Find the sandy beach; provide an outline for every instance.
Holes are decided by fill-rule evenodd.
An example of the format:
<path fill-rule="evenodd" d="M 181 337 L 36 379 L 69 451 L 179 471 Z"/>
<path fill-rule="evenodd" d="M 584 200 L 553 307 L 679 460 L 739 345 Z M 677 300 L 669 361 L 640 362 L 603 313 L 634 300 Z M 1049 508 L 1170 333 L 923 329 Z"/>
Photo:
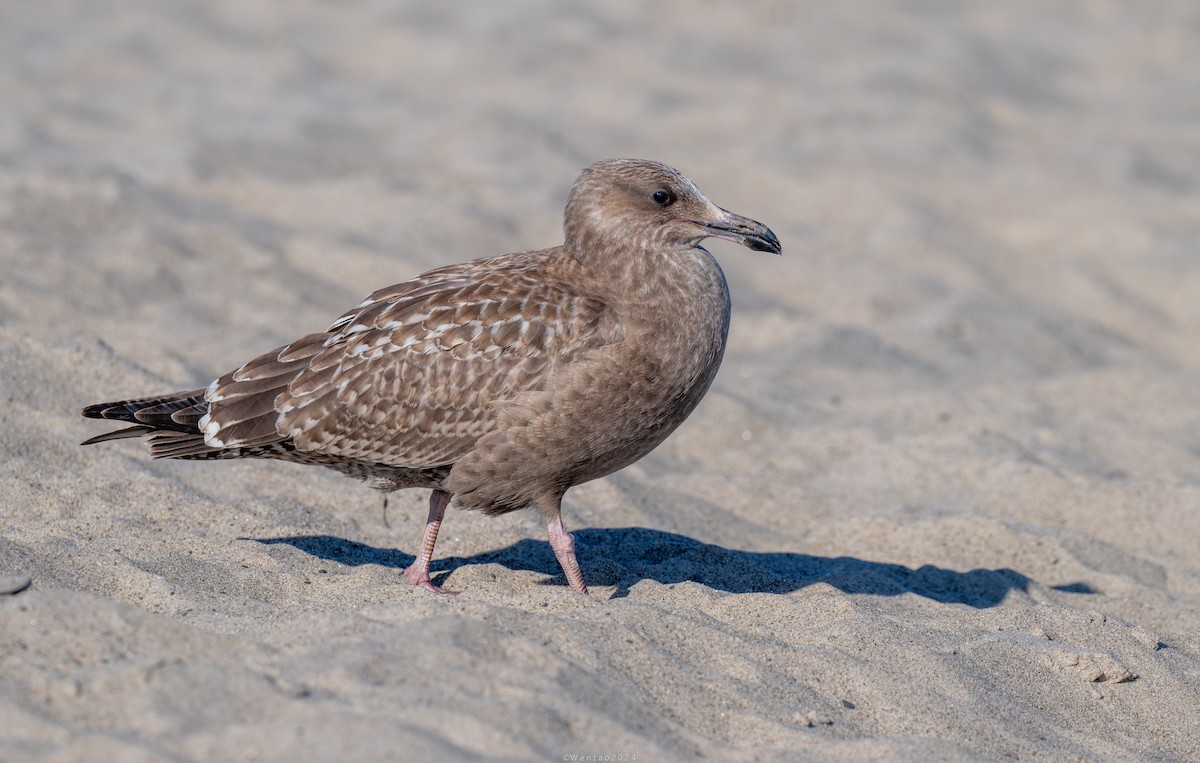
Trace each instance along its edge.
<path fill-rule="evenodd" d="M 49 2 L 0 9 L 0 761 L 774 761 L 1200 761 L 1200 65 L 1200 5 L 1189 2 L 666 2 L 579 7 L 553 3 Z M 676 165 L 720 205 L 769 224 L 783 242 L 782 258 L 710 241 L 731 285 L 733 320 L 725 362 L 707 398 L 674 436 L 635 466 L 568 492 L 563 507 L 592 596 L 568 590 L 537 513 L 447 515 L 433 565 L 434 580 L 461 595 L 439 596 L 405 583 L 426 514 L 423 490 L 382 495 L 326 469 L 267 461 L 150 461 L 138 440 L 78 447 L 105 426 L 78 416 L 84 404 L 202 386 L 255 355 L 325 326 L 368 293 L 441 264 L 559 243 L 565 194 L 583 166 L 620 155 Z"/>

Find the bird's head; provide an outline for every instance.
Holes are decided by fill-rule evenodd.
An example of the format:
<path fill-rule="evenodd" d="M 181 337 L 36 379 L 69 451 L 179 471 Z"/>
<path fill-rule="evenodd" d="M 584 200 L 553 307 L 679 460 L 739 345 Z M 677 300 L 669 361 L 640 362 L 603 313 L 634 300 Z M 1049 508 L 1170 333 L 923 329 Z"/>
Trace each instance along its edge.
<path fill-rule="evenodd" d="M 632 244 L 652 247 L 695 248 L 703 238 L 716 237 L 734 241 L 754 250 L 781 254 L 781 244 L 775 234 L 763 224 L 721 208 L 712 203 L 693 182 L 672 167 L 648 160 L 613 159 L 598 162 L 584 170 L 573 186 L 567 204 L 564 223 L 567 246 L 578 254 L 618 238 Z"/>

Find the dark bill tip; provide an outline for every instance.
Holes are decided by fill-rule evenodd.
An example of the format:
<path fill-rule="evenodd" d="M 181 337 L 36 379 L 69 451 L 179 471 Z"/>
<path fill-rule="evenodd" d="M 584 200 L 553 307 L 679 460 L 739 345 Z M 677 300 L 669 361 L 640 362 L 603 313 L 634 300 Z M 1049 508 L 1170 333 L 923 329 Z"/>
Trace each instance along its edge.
<path fill-rule="evenodd" d="M 747 236 L 742 240 L 742 244 L 755 251 L 760 251 L 773 253 L 780 256 L 782 252 L 782 246 L 777 236 L 768 228 L 764 228 L 763 233 L 759 235 Z"/>
<path fill-rule="evenodd" d="M 720 219 L 713 221 L 694 221 L 705 229 L 710 235 L 742 244 L 752 250 L 773 253 L 778 255 L 782 253 L 782 246 L 776 234 L 760 222 L 723 210 L 724 214 Z"/>

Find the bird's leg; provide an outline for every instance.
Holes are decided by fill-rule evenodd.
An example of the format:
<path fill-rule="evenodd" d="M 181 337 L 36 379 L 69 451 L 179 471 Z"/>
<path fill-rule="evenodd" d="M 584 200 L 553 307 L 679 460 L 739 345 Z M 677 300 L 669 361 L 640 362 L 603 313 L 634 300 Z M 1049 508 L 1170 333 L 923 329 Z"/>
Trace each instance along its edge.
<path fill-rule="evenodd" d="M 448 594 L 458 593 L 433 584 L 430 577 L 429 569 L 441 522 L 452 495 L 444 491 L 436 489 L 431 493 L 428 517 L 424 530 L 420 549 L 413 563 L 403 573 L 411 584 L 437 593 Z"/>
<path fill-rule="evenodd" d="M 549 541 L 570 585 L 571 589 L 581 594 L 588 593 L 575 553 L 574 537 L 565 530 L 560 513 L 555 512 L 548 523 L 548 531 Z"/>

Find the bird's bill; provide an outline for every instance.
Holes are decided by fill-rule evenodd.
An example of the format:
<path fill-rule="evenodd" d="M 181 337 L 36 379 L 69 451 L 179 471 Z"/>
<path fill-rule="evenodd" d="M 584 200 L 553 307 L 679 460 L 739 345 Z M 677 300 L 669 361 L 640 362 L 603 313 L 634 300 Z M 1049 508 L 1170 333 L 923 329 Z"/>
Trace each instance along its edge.
<path fill-rule="evenodd" d="M 765 225 L 752 219 L 721 209 L 721 216 L 715 220 L 696 220 L 692 222 L 704 229 L 708 236 L 726 239 L 743 245 L 753 250 L 782 254 L 782 248 L 778 237 Z"/>

